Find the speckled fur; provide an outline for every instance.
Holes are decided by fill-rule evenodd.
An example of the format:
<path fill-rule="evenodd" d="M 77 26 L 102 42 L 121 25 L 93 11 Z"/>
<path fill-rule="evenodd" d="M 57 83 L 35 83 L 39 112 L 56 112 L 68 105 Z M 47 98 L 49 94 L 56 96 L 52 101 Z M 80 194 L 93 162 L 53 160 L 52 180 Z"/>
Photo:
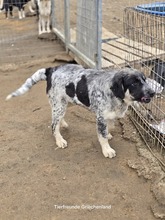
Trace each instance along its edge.
<path fill-rule="evenodd" d="M 44 69 L 44 68 L 39 70 L 30 77 L 19 89 L 7 96 L 7 100 L 13 97 L 21 95 L 28 91 L 36 83 L 41 80 L 47 80 L 47 93 L 52 111 L 52 130 L 56 140 L 56 143 L 59 148 L 63 148 L 67 147 L 67 143 L 62 136 L 60 132 L 60 127 L 66 127 L 68 126 L 64 119 L 65 114 L 68 102 L 79 104 L 94 112 L 96 116 L 96 120 L 98 139 L 101 145 L 104 156 L 111 158 L 115 156 L 116 154 L 115 150 L 111 148 L 107 140 L 113 137 L 108 132 L 108 123 L 112 121 L 116 118 L 124 117 L 129 105 L 134 101 L 149 102 L 154 93 L 145 81 L 145 76 L 136 70 L 127 68 L 107 71 L 107 70 L 84 69 L 82 66 L 74 64 L 67 64 L 56 67 Z"/>

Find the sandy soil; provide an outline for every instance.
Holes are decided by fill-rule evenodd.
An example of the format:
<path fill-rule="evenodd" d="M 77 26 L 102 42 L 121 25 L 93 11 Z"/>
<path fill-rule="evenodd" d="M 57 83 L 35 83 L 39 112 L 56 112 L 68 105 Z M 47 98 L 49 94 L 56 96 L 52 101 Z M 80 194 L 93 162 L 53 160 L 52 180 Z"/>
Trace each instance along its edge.
<path fill-rule="evenodd" d="M 136 130 L 127 116 L 122 120 L 116 122 L 116 127 L 112 130 L 113 138 L 110 143 L 117 153 L 117 157 L 113 159 L 104 158 L 96 136 L 95 121 L 94 115 L 81 107 L 69 105 L 65 120 L 70 124 L 68 129 L 62 131 L 63 136 L 68 142 L 68 148 L 64 149 L 56 149 L 55 141 L 50 129 L 51 119 L 51 112 L 45 92 L 46 88 L 45 82 L 41 82 L 34 87 L 30 92 L 22 97 L 13 99 L 9 102 L 5 102 L 5 97 L 19 86 L 34 72 L 39 68 L 57 65 L 59 63 L 53 61 L 56 54 L 60 54 L 65 51 L 58 41 L 43 41 L 37 38 L 37 28 L 35 29 L 35 41 L 31 41 L 32 35 L 29 36 L 30 46 L 34 49 L 38 43 L 37 54 L 35 49 L 34 51 L 27 50 L 26 63 L 19 65 L 15 65 L 8 61 L 1 64 L 0 85 L 0 118 L 1 116 L 0 130 L 0 220 L 34 220 L 58 220 L 65 219 L 69 220 L 78 219 L 86 219 L 139 220 L 143 219 L 150 220 L 155 220 L 154 214 L 159 217 L 156 205 L 158 200 L 163 206 L 164 200 L 162 187 L 163 183 L 155 186 L 151 173 L 156 178 L 159 172 L 159 178 L 163 179 L 163 173 L 157 162 L 153 160 L 150 154 L 144 161 L 144 155 L 149 154 L 141 140 Z M 150 171 L 150 161 L 157 165 L 157 169 Z M 40 47 L 49 43 L 49 47 Z M 27 41 L 21 40 L 25 45 Z M 138 170 L 138 175 L 133 169 Z M 31 21 L 27 19 L 23 23 Z M 15 27 L 9 24 L 9 28 Z M 162 194 L 158 189 L 162 189 Z"/>

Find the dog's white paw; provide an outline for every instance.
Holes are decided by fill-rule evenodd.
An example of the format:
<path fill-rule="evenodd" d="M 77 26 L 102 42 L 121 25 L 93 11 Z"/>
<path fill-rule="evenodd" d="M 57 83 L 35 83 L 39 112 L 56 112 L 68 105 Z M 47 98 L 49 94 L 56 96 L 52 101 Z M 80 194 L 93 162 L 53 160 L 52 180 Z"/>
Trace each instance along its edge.
<path fill-rule="evenodd" d="M 113 138 L 113 136 L 109 133 L 107 136 L 107 137 L 109 140 Z"/>
<path fill-rule="evenodd" d="M 67 141 L 65 140 L 61 137 L 59 138 L 57 138 L 56 141 L 56 145 L 60 148 L 66 148 L 67 146 Z"/>
<path fill-rule="evenodd" d="M 114 149 L 110 147 L 106 147 L 102 149 L 102 152 L 105 157 L 112 158 L 116 156 L 116 153 Z"/>

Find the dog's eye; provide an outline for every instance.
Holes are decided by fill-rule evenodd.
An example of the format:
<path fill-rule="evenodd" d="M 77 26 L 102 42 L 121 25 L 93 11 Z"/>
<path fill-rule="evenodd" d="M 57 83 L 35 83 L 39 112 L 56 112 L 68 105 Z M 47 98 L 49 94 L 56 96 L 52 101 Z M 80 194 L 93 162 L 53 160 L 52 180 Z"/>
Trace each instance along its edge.
<path fill-rule="evenodd" d="M 140 83 L 137 82 L 133 82 L 131 85 L 134 87 L 138 85 Z"/>

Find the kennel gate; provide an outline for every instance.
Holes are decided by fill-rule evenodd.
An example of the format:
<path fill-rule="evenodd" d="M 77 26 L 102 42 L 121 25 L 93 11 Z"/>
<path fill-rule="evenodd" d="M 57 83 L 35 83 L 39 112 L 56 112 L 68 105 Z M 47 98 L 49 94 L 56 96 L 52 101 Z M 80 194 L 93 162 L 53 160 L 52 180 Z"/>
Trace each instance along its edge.
<path fill-rule="evenodd" d="M 63 0 L 65 1 L 57 0 L 52 1 L 52 20 L 53 30 L 56 35 L 64 42 L 66 49 L 70 51 L 75 55 L 81 59 L 84 63 L 93 68 L 101 69 L 101 11 L 102 13 L 101 6 L 101 0 L 87 0 L 89 1 L 80 0 L 73 2 L 69 0 Z M 76 10 L 76 15 L 74 14 Z"/>

